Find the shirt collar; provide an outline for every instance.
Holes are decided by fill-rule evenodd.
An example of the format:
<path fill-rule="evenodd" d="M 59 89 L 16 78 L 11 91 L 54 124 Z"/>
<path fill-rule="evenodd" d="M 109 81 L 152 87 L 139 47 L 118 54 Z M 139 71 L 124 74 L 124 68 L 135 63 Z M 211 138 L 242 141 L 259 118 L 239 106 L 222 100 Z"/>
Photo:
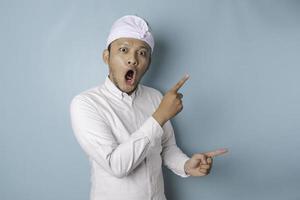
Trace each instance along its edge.
<path fill-rule="evenodd" d="M 134 92 L 130 95 L 129 95 L 125 92 L 121 91 L 110 79 L 108 76 L 107 76 L 105 80 L 104 86 L 105 84 L 105 86 L 108 90 L 110 92 L 114 95 L 118 97 L 120 99 L 124 99 L 124 97 L 128 97 L 132 99 L 133 101 L 135 98 L 138 94 L 140 89 L 140 85 L 138 83 L 138 85 Z"/>

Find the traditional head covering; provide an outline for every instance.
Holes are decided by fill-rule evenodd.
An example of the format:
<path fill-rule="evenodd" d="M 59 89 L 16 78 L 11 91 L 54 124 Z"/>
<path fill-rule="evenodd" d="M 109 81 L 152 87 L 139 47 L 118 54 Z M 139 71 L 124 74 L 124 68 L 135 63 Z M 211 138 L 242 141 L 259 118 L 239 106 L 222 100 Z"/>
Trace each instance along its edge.
<path fill-rule="evenodd" d="M 115 40 L 119 38 L 125 37 L 138 39 L 143 41 L 147 43 L 151 48 L 151 52 L 153 52 L 154 44 L 154 39 L 150 31 L 150 28 L 145 20 L 137 16 L 133 15 L 127 15 L 120 18 L 114 22 L 110 31 L 110 33 L 107 39 L 106 46 L 107 49 L 109 45 L 109 44 Z"/>

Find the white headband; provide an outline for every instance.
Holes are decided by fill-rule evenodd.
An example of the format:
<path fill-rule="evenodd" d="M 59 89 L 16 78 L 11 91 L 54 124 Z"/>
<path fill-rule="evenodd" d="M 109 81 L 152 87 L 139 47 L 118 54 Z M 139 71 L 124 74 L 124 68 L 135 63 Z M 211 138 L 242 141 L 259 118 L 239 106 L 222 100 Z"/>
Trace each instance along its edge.
<path fill-rule="evenodd" d="M 139 17 L 134 15 L 127 15 L 120 18 L 114 22 L 110 31 L 110 33 L 107 39 L 106 46 L 107 49 L 109 45 L 109 44 L 115 40 L 119 38 L 121 38 L 125 37 L 138 39 L 143 41 L 147 43 L 151 48 L 151 52 L 153 52 L 154 44 L 154 39 L 150 31 L 150 27 L 148 25 L 146 21 Z"/>

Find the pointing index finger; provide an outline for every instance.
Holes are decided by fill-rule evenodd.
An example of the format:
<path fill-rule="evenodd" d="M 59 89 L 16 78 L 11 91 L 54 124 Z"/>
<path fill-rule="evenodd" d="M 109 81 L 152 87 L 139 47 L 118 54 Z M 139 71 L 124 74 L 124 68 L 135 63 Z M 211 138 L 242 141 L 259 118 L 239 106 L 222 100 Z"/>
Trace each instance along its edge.
<path fill-rule="evenodd" d="M 177 85 L 174 85 L 172 89 L 170 89 L 176 92 L 181 88 L 189 77 L 189 76 L 187 73 L 180 81 L 175 84 Z"/>
<path fill-rule="evenodd" d="M 225 149 L 219 149 L 217 150 L 204 153 L 206 156 L 211 157 L 215 157 L 221 155 L 222 155 L 228 152 L 228 149 L 224 148 Z"/>

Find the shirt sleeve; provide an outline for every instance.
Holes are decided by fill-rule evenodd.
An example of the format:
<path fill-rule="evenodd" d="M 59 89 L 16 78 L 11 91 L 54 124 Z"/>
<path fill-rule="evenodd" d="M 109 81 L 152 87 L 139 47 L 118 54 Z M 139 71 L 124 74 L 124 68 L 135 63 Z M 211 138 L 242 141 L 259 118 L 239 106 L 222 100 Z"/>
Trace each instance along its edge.
<path fill-rule="evenodd" d="M 138 130 L 131 134 L 130 138 L 123 143 L 119 144 L 114 137 L 110 127 L 104 118 L 99 113 L 94 105 L 86 99 L 76 96 L 72 101 L 70 106 L 71 124 L 77 140 L 82 148 L 88 156 L 99 164 L 105 171 L 114 176 L 120 178 L 126 176 L 138 166 L 143 161 L 150 149 L 154 147 L 156 142 L 161 142 L 161 138 L 163 133 L 163 129 L 159 124 L 152 116 L 147 119 Z"/>
<path fill-rule="evenodd" d="M 163 132 L 164 132 L 162 139 L 162 151 L 161 155 L 162 155 L 163 164 L 168 167 L 171 171 L 178 175 L 182 177 L 187 177 L 191 176 L 185 173 L 184 166 L 185 162 L 189 159 L 190 159 L 187 155 L 183 153 L 179 147 L 177 146 L 173 127 L 170 120 L 169 120 L 164 124 L 163 128 Z M 161 92 L 157 90 L 158 92 L 158 102 L 162 101 L 163 96 Z"/>
<path fill-rule="evenodd" d="M 170 121 L 171 120 L 167 121 L 163 127 L 164 131 L 164 136 L 162 140 L 162 157 L 164 165 L 168 167 L 168 168 L 176 174 L 182 177 L 188 177 L 190 176 L 185 173 L 184 166 L 185 162 L 189 159 L 190 159 L 187 155 L 183 153 L 179 147 L 176 144 L 175 136 L 173 128 Z"/>

